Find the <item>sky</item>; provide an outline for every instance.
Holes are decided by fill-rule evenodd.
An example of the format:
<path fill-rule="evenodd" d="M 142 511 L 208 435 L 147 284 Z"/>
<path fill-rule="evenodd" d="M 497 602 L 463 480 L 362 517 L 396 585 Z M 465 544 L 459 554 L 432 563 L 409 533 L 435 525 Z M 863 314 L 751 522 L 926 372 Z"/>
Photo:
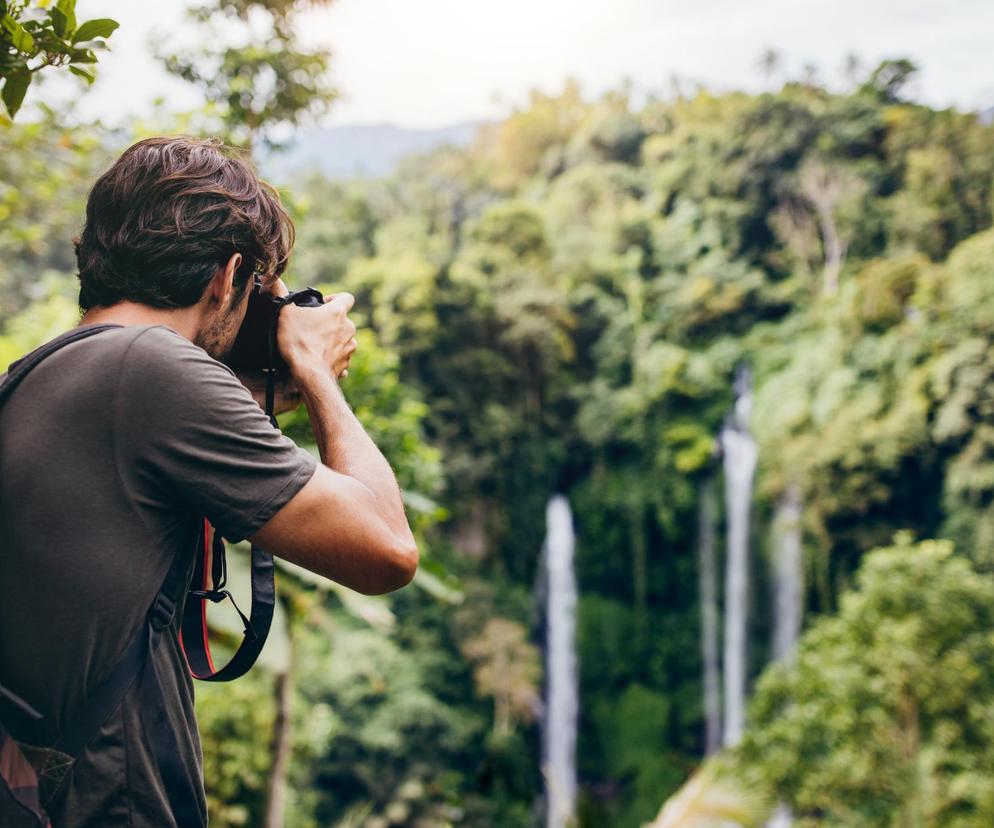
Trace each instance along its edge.
<path fill-rule="evenodd" d="M 869 68 L 886 57 L 911 57 L 923 70 L 914 90 L 918 98 L 934 105 L 970 109 L 994 107 L 994 0 L 572 0 L 336 0 L 328 7 L 306 12 L 299 29 L 304 42 L 327 45 L 335 52 L 332 75 L 343 95 L 324 121 L 329 125 L 384 123 L 427 128 L 498 117 L 524 103 L 531 88 L 554 93 L 569 76 L 579 80 L 585 93 L 595 95 L 628 80 L 636 93 L 668 94 L 674 76 L 715 88 L 757 90 L 770 83 L 757 68 L 760 55 L 769 47 L 781 53 L 786 73 L 799 78 L 806 64 L 814 64 L 828 84 L 841 83 L 846 54 L 855 53 Z M 192 25 L 182 21 L 187 0 L 77 0 L 78 19 L 111 16 L 122 24 L 111 39 L 112 51 L 101 56 L 98 80 L 80 102 L 80 114 L 114 124 L 149 113 L 157 95 L 171 108 L 195 107 L 199 98 L 187 85 L 166 75 L 153 57 L 149 39 L 188 36 Z M 52 101 L 69 91 L 75 79 L 61 77 L 45 84 L 40 94 Z"/>

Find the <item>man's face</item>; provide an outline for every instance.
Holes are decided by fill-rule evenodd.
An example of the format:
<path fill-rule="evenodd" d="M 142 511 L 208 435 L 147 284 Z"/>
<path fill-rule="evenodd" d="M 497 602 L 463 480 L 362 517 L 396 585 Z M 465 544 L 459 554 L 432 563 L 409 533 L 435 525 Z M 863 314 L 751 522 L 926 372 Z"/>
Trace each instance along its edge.
<path fill-rule="evenodd" d="M 235 341 L 239 329 L 244 319 L 252 286 L 251 280 L 245 287 L 240 297 L 234 297 L 227 307 L 218 311 L 196 338 L 195 343 L 201 347 L 213 358 L 220 361 L 229 353 Z"/>

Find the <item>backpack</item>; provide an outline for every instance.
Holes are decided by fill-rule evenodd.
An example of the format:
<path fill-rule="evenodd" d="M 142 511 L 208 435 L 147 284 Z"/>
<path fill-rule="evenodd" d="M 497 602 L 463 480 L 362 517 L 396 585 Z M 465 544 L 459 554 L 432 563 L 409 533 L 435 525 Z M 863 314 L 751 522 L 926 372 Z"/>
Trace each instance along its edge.
<path fill-rule="evenodd" d="M 178 606 L 184 606 L 179 639 L 192 676 L 205 681 L 227 681 L 243 675 L 255 662 L 269 632 L 275 601 L 273 557 L 253 544 L 251 570 L 252 604 L 249 618 L 234 606 L 245 626 L 244 638 L 228 663 L 216 670 L 209 650 L 205 602 L 234 601 L 226 587 L 225 543 L 216 531 L 209 547 L 210 524 L 205 518 L 198 522 L 186 554 L 177 554 L 141 626 L 135 632 L 118 661 L 60 733 L 51 733 L 40 713 L 0 681 L 0 828 L 52 828 L 44 809 L 70 773 L 75 761 L 134 684 L 138 683 L 144 728 L 154 753 L 176 822 L 182 826 L 206 825 L 206 813 L 201 813 L 199 792 L 190 789 L 190 780 L 181 765 L 178 741 L 168 719 L 153 654 L 176 617 Z M 0 406 L 32 368 L 62 347 L 120 325 L 102 324 L 79 327 L 59 336 L 14 363 L 0 386 Z M 207 560 L 210 564 L 211 580 L 207 576 Z M 192 555 L 193 575 L 188 578 Z"/>

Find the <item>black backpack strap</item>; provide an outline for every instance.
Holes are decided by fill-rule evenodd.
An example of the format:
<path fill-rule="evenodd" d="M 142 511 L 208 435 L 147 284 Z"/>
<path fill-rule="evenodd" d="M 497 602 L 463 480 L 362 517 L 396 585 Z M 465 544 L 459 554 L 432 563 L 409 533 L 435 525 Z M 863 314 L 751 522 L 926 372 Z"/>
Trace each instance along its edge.
<path fill-rule="evenodd" d="M 40 346 L 23 357 L 11 363 L 0 385 L 0 406 L 4 403 L 29 372 L 45 359 L 67 345 L 87 338 L 106 330 L 123 326 L 110 323 L 77 327 L 58 336 Z M 35 733 L 44 733 L 43 716 L 21 698 L 0 684 L 0 712 L 9 726 L 22 732 Z M 50 731 L 44 741 L 49 742 L 57 735 Z"/>
<path fill-rule="evenodd" d="M 177 555 L 143 623 L 135 632 L 115 666 L 89 697 L 50 747 L 74 759 L 78 757 L 108 719 L 120 706 L 127 692 L 139 681 L 139 702 L 145 735 L 155 757 L 170 808 L 178 826 L 207 826 L 207 814 L 203 807 L 203 794 L 196 784 L 190 768 L 184 766 L 175 728 L 168 716 L 169 706 L 162 693 L 161 682 L 154 654 L 162 642 L 165 632 L 174 622 L 178 605 L 186 588 L 190 561 L 188 556 Z M 40 715 L 15 696 L 14 700 L 33 720 Z"/>
<path fill-rule="evenodd" d="M 168 715 L 169 706 L 162 694 L 162 683 L 155 658 L 147 657 L 140 676 L 140 699 L 142 722 L 149 743 L 152 747 L 174 819 L 179 826 L 207 826 L 207 815 L 203 801 L 203 791 L 194 780 L 195 774 L 183 762 L 183 753 L 178 741 L 175 728 Z M 160 642 L 165 630 L 172 625 L 190 582 L 190 557 L 177 554 L 149 613 L 143 632 L 146 638 L 146 648 L 150 657 Z M 199 520 L 195 529 L 199 535 Z"/>
<path fill-rule="evenodd" d="M 179 603 L 186 588 L 190 562 L 189 556 L 175 555 L 166 577 L 146 617 L 145 623 L 138 628 L 113 669 L 90 695 L 83 708 L 79 710 L 52 746 L 66 755 L 76 757 L 109 717 L 118 707 L 129 689 L 151 660 L 151 656 L 161 643 L 162 634 L 174 621 Z"/>
<path fill-rule="evenodd" d="M 182 766 L 180 749 L 174 728 L 169 719 L 153 654 L 161 643 L 165 631 L 172 625 L 189 584 L 190 557 L 179 553 L 174 558 L 145 620 L 135 632 L 113 669 L 88 697 L 86 702 L 57 737 L 45 739 L 44 743 L 75 759 L 122 702 L 125 695 L 136 681 L 140 681 L 140 702 L 143 726 L 155 756 L 173 815 L 181 826 L 207 826 L 207 816 L 202 806 L 202 791 L 194 787 L 189 769 Z M 76 328 L 47 343 L 11 365 L 8 374 L 0 386 L 0 404 L 4 401 L 26 374 L 48 356 L 64 346 L 108 329 L 122 327 L 114 323 Z M 14 714 L 30 721 L 36 731 L 44 727 L 40 714 L 12 692 L 5 690 L 3 696 Z"/>
<path fill-rule="evenodd" d="M 189 556 L 176 555 L 143 624 L 136 631 L 113 670 L 90 695 L 85 705 L 74 716 L 52 747 L 73 758 L 78 756 L 122 702 L 127 692 L 138 682 L 141 719 L 147 741 L 153 752 L 173 817 L 179 826 L 207 826 L 207 815 L 202 804 L 203 794 L 197 786 L 190 768 L 182 763 L 183 752 L 178 741 L 175 728 L 168 715 L 169 706 L 161 691 L 162 684 L 154 654 L 176 617 L 178 607 L 188 585 Z"/>
<path fill-rule="evenodd" d="M 122 327 L 121 325 L 106 323 L 78 327 L 58 336 L 21 358 L 10 364 L 6 377 L 0 385 L 0 403 L 1 405 L 26 375 L 43 360 L 63 347 L 72 343 L 109 329 Z"/>

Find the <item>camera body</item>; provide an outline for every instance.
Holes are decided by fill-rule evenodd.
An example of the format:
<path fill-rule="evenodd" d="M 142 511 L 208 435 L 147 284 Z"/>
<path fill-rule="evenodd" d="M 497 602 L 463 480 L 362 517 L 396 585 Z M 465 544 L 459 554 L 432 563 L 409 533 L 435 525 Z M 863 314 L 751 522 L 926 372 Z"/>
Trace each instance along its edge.
<path fill-rule="evenodd" d="M 276 342 L 276 335 L 280 311 L 287 303 L 305 307 L 318 307 L 324 304 L 324 298 L 320 291 L 310 287 L 278 297 L 255 286 L 250 294 L 246 314 L 231 350 L 223 361 L 234 371 L 262 371 L 283 376 L 288 372 L 288 366 L 280 354 Z"/>

